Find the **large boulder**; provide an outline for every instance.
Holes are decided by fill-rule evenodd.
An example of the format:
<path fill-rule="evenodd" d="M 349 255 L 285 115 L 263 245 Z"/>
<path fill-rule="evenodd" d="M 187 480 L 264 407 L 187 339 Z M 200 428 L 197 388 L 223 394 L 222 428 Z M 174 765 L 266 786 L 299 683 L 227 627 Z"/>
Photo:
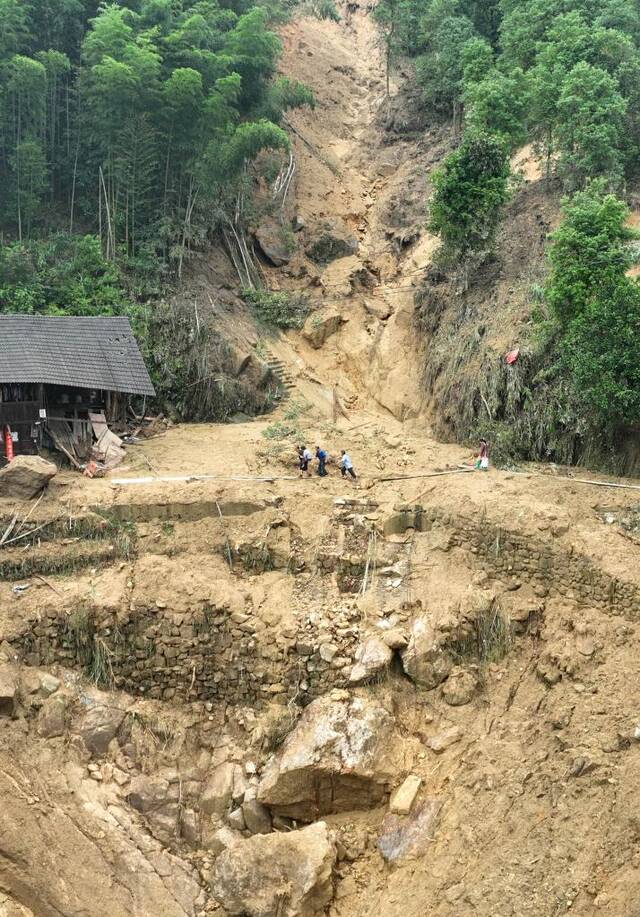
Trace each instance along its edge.
<path fill-rule="evenodd" d="M 349 675 L 349 681 L 353 684 L 365 683 L 385 673 L 388 669 L 393 656 L 392 648 L 381 638 L 376 636 L 371 636 L 358 646 L 355 653 L 355 663 Z"/>
<path fill-rule="evenodd" d="M 315 349 L 319 349 L 326 341 L 330 337 L 338 331 L 342 325 L 346 321 L 340 313 L 336 311 L 331 310 L 327 311 L 317 311 L 308 316 L 301 334 Z"/>
<path fill-rule="evenodd" d="M 267 218 L 254 230 L 254 236 L 261 251 L 270 263 L 277 267 L 287 264 L 291 257 L 292 245 L 287 243 L 287 238 L 285 230 L 279 222 L 272 218 Z"/>
<path fill-rule="evenodd" d="M 401 741 L 394 731 L 393 717 L 374 700 L 352 697 L 341 691 L 342 696 L 339 700 L 330 694 L 317 699 L 308 706 L 278 753 L 265 768 L 257 793 L 258 800 L 271 808 L 273 813 L 309 821 L 326 814 L 373 807 L 384 798 L 400 767 Z"/>
<path fill-rule="evenodd" d="M 462 706 L 468 704 L 473 698 L 477 692 L 479 687 L 479 681 L 475 674 L 461 667 L 454 667 L 451 671 L 448 678 L 442 688 L 442 693 L 444 701 L 452 706 Z"/>
<path fill-rule="evenodd" d="M 50 738 L 59 737 L 63 735 L 65 731 L 67 708 L 65 696 L 58 694 L 48 698 L 44 702 L 38 716 L 37 730 L 39 735 L 44 738 Z"/>
<path fill-rule="evenodd" d="M 212 883 L 213 896 L 229 914 L 250 917 L 307 917 L 324 912 L 333 897 L 332 872 L 336 859 L 336 849 L 326 824 L 319 822 L 298 831 L 255 836 L 230 846 L 219 855 L 215 864 Z"/>
<path fill-rule="evenodd" d="M 443 634 L 434 628 L 430 621 L 424 617 L 417 617 L 412 622 L 408 645 L 402 653 L 402 662 L 405 673 L 419 686 L 429 689 L 435 688 L 447 678 L 453 666 L 453 661 L 445 646 L 445 638 Z"/>
<path fill-rule="evenodd" d="M 56 465 L 37 456 L 25 455 L 18 455 L 0 471 L 0 497 L 18 500 L 24 500 L 32 498 L 41 492 L 56 474 L 58 470 Z"/>
<path fill-rule="evenodd" d="M 234 793 L 234 779 L 236 779 L 236 770 L 241 771 L 239 766 L 230 762 L 225 762 L 218 766 L 207 780 L 203 789 L 200 801 L 200 810 L 207 815 L 224 815 L 230 807 Z"/>
<path fill-rule="evenodd" d="M 356 237 L 342 221 L 334 220 L 321 223 L 310 232 L 311 238 L 305 249 L 307 256 L 317 263 L 327 263 L 337 258 L 353 255 L 357 252 L 359 243 Z"/>
<path fill-rule="evenodd" d="M 89 752 L 93 755 L 102 755 L 106 753 L 110 742 L 115 736 L 126 714 L 123 709 L 98 703 L 88 709 L 84 716 L 80 725 L 80 734 Z"/>

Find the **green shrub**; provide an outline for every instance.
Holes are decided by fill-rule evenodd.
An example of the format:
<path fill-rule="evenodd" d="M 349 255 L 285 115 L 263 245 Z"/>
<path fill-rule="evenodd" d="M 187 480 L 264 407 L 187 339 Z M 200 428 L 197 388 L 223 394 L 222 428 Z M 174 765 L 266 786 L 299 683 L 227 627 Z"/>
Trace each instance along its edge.
<path fill-rule="evenodd" d="M 336 22 L 340 22 L 341 18 L 335 3 L 334 0 L 313 0 L 312 7 L 314 15 L 320 19 L 330 20 Z"/>
<path fill-rule="evenodd" d="M 301 328 L 309 312 L 309 307 L 305 298 L 300 294 L 292 294 L 282 291 L 275 292 L 262 289 L 243 289 L 242 294 L 243 299 L 255 312 L 260 319 L 267 324 L 279 328 Z"/>

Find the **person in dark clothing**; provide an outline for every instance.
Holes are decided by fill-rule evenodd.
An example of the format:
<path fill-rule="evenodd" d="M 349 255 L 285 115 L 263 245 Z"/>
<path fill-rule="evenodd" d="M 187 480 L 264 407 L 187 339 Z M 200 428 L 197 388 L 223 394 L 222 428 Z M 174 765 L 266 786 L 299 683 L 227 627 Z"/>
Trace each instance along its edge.
<path fill-rule="evenodd" d="M 342 476 L 345 477 L 348 473 L 354 480 L 357 477 L 355 472 L 350 458 L 346 451 L 342 450 L 341 455 L 340 464 Z"/>
<path fill-rule="evenodd" d="M 327 452 L 319 446 L 317 444 L 316 447 L 315 456 L 318 462 L 317 473 L 320 476 L 325 476 L 328 474 L 326 468 Z"/>

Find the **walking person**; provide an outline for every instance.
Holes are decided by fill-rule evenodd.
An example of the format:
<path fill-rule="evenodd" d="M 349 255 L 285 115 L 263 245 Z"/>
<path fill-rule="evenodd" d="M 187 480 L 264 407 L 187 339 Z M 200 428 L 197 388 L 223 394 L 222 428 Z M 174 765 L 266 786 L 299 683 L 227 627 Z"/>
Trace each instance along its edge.
<path fill-rule="evenodd" d="M 348 473 L 354 480 L 357 477 L 350 458 L 346 451 L 342 450 L 341 453 L 341 458 L 339 462 L 342 476 L 345 477 Z"/>
<path fill-rule="evenodd" d="M 305 474 L 310 477 L 309 464 L 312 458 L 311 452 L 303 445 L 298 447 L 297 451 L 299 462 L 300 477 L 302 478 Z"/>
<path fill-rule="evenodd" d="M 327 452 L 318 445 L 316 446 L 315 456 L 318 462 L 317 473 L 320 477 L 325 476 L 329 473 L 326 470 Z"/>
<path fill-rule="evenodd" d="M 480 441 L 480 446 L 479 451 L 475 465 L 476 470 L 488 471 L 489 464 L 488 449 L 488 445 L 486 439 L 482 438 Z"/>

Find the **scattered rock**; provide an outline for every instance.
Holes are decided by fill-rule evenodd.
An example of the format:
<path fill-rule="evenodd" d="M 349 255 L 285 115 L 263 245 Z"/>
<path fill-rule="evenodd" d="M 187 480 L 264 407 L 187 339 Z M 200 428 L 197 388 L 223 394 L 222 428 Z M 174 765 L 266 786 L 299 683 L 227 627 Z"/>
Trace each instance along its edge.
<path fill-rule="evenodd" d="M 463 897 L 466 891 L 465 883 L 458 883 L 449 887 L 445 892 L 445 897 L 448 903 L 453 904 Z"/>
<path fill-rule="evenodd" d="M 288 736 L 279 752 L 266 767 L 256 797 L 276 813 L 308 821 L 325 814 L 370 807 L 381 801 L 396 773 L 402 749 L 399 737 L 395 734 L 393 717 L 375 701 L 370 699 L 342 697 L 342 693 L 333 692 L 314 701 L 306 707 L 294 730 Z"/>
<path fill-rule="evenodd" d="M 431 798 L 424 801 L 407 817 L 389 814 L 384 818 L 381 834 L 378 841 L 378 846 L 383 857 L 388 862 L 397 862 L 404 859 L 421 856 L 425 854 L 432 839 L 433 834 L 442 805 L 440 800 Z"/>
<path fill-rule="evenodd" d="M 536 668 L 536 673 L 540 680 L 550 687 L 558 683 L 562 677 L 562 673 L 559 668 L 556 661 L 548 654 L 545 654 L 538 662 Z"/>
<path fill-rule="evenodd" d="M 393 628 L 383 634 L 382 638 L 386 645 L 392 650 L 399 649 L 404 649 L 408 643 L 408 637 L 404 632 L 396 628 Z"/>
<path fill-rule="evenodd" d="M 266 218 L 257 228 L 254 232 L 254 236 L 262 253 L 274 266 L 279 267 L 284 265 L 290 261 L 291 255 L 291 246 L 287 244 L 286 236 L 283 228 L 274 218 Z"/>
<path fill-rule="evenodd" d="M 80 726 L 80 734 L 90 754 L 101 755 L 105 754 L 111 741 L 115 736 L 125 716 L 125 711 L 104 705 L 96 704 L 87 711 Z"/>
<path fill-rule="evenodd" d="M 316 349 L 319 349 L 326 341 L 330 337 L 337 332 L 346 320 L 339 312 L 332 310 L 315 311 L 307 317 L 302 333 L 303 337 Z"/>
<path fill-rule="evenodd" d="M 145 814 L 161 807 L 167 802 L 169 785 L 168 781 L 160 777 L 141 774 L 136 776 L 131 780 L 127 797 L 129 804 L 138 811 Z"/>
<path fill-rule="evenodd" d="M 238 808 L 231 811 L 227 816 L 227 822 L 232 829 L 239 831 L 245 830 L 246 826 L 242 808 Z"/>
<path fill-rule="evenodd" d="M 407 815 L 410 813 L 420 788 L 422 782 L 421 778 L 415 775 L 409 775 L 404 781 L 393 793 L 390 800 L 389 811 L 394 814 L 401 815 Z"/>
<path fill-rule="evenodd" d="M 58 471 L 56 465 L 37 456 L 25 455 L 17 455 L 10 463 L 0 470 L 0 497 L 11 499 L 22 500 L 33 498 L 43 490 Z"/>
<path fill-rule="evenodd" d="M 462 706 L 468 704 L 474 697 L 478 689 L 479 685 L 477 677 L 472 673 L 460 667 L 455 667 L 451 671 L 447 679 L 442 687 L 442 693 L 444 701 L 452 706 Z"/>
<path fill-rule="evenodd" d="M 42 673 L 39 678 L 39 692 L 46 697 L 48 697 L 57 691 L 60 686 L 60 680 L 49 673 Z"/>
<path fill-rule="evenodd" d="M 355 236 L 342 221 L 334 220 L 322 223 L 311 230 L 313 238 L 307 245 L 305 250 L 308 257 L 318 263 L 327 263 L 338 258 L 352 255 L 357 252 L 359 243 Z"/>
<path fill-rule="evenodd" d="M 230 846 L 218 856 L 215 864 L 212 885 L 213 896 L 229 914 L 250 917 L 308 917 L 323 912 L 333 897 L 332 872 L 336 859 L 336 849 L 325 823 L 319 822 L 303 829 L 285 834 L 258 835 Z"/>
<path fill-rule="evenodd" d="M 252 799 L 244 802 L 242 806 L 242 810 L 247 830 L 252 834 L 266 834 L 271 832 L 272 828 L 272 821 L 270 812 L 266 807 L 256 799 Z"/>
<path fill-rule="evenodd" d="M 443 682 L 449 674 L 453 666 L 453 661 L 442 645 L 442 637 L 425 618 L 419 617 L 412 622 L 408 645 L 402 654 L 402 662 L 405 673 L 417 684 L 428 689 L 433 689 Z"/>
<path fill-rule="evenodd" d="M 391 648 L 384 640 L 376 636 L 371 636 L 357 647 L 355 654 L 355 664 L 350 672 L 349 681 L 353 684 L 360 684 L 368 681 L 386 671 L 390 665 L 393 655 Z"/>
<path fill-rule="evenodd" d="M 66 717 L 66 703 L 65 698 L 61 695 L 50 697 L 45 700 L 38 716 L 37 730 L 39 735 L 44 738 L 52 738 L 61 736 L 65 733 Z"/>
<path fill-rule="evenodd" d="M 576 645 L 578 652 L 582 655 L 589 657 L 595 653 L 595 644 L 592 638 L 588 636 L 580 636 L 577 640 Z"/>
<path fill-rule="evenodd" d="M 431 750 L 438 754 L 443 752 L 452 745 L 461 740 L 463 733 L 459 727 L 455 726 L 442 731 L 427 739 L 425 743 Z"/>
<path fill-rule="evenodd" d="M 6 716 L 10 717 L 14 715 L 17 709 L 18 689 L 18 681 L 16 669 L 9 665 L 0 665 L 0 716 Z"/>
<path fill-rule="evenodd" d="M 202 845 L 211 853 L 215 856 L 238 843 L 243 839 L 242 835 L 237 831 L 227 826 L 218 827 L 214 825 L 209 827 L 204 831 L 202 839 Z"/>
<path fill-rule="evenodd" d="M 383 299 L 365 299 L 364 304 L 365 310 L 371 315 L 381 321 L 386 321 L 392 315 L 392 309 L 390 304 Z"/>

